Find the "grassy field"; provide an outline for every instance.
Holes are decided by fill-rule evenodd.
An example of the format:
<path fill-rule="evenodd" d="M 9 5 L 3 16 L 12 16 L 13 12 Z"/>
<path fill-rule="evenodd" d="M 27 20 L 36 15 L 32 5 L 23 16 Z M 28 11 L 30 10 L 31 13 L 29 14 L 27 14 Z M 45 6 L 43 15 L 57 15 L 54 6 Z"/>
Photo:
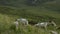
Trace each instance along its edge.
<path fill-rule="evenodd" d="M 60 1 L 59 0 L 56 0 L 51 2 L 46 2 L 37 6 L 29 6 L 25 4 L 26 0 L 9 0 L 8 1 L 6 0 L 4 1 L 4 0 L 0 0 L 0 1 L 2 1 L 2 3 L 0 3 L 0 34 L 49 34 L 49 30 L 54 30 L 52 26 L 48 27 L 48 31 L 45 30 L 41 28 L 39 28 L 29 25 L 25 27 L 25 26 L 22 25 L 19 25 L 19 29 L 18 30 L 15 30 L 15 26 L 13 26 L 13 22 L 15 21 L 15 19 L 22 17 L 28 19 L 29 21 L 32 20 L 36 22 L 43 22 L 44 21 L 54 20 L 56 22 L 57 26 L 60 26 L 60 4 L 59 3 L 60 3 Z M 56 30 L 57 32 L 59 32 L 59 34 L 60 34 L 60 30 Z M 3 2 L 4 2 L 4 3 Z M 7 3 L 7 4 L 6 4 Z"/>
<path fill-rule="evenodd" d="M 43 31 L 45 30 L 41 29 L 40 31 L 40 29 L 33 26 L 29 25 L 26 27 L 22 25 L 20 25 L 18 30 L 15 30 L 13 25 L 13 21 L 14 22 L 16 18 L 19 18 L 15 16 L 4 15 L 6 14 L 0 14 L 0 34 L 43 34 L 48 33 Z"/>
<path fill-rule="evenodd" d="M 18 31 L 14 30 L 13 22 L 16 21 L 14 20 L 21 17 L 26 18 L 29 20 L 33 20 L 38 22 L 38 21 L 42 22 L 43 21 L 48 21 L 50 19 L 55 19 L 56 23 L 56 24 L 60 25 L 59 21 L 60 23 L 59 19 L 60 21 L 60 15 L 59 17 L 60 14 L 57 12 L 53 12 L 43 8 L 42 9 L 40 8 L 37 9 L 37 7 L 35 7 L 27 9 L 17 9 L 9 7 L 1 6 L 0 9 L 0 34 L 46 34 L 50 32 L 44 30 L 44 29 L 34 27 L 34 26 L 29 25 L 26 27 L 25 27 L 21 25 L 20 25 L 18 30 L 16 30 Z M 51 30 L 52 27 L 49 27 L 48 30 Z M 36 17 L 39 16 L 41 17 Z M 57 31 L 59 32 L 58 29 Z M 12 25 L 12 29 L 11 27 Z M 42 19 L 43 19 L 43 20 L 42 21 Z M 53 30 L 53 29 L 52 28 L 52 30 Z"/>

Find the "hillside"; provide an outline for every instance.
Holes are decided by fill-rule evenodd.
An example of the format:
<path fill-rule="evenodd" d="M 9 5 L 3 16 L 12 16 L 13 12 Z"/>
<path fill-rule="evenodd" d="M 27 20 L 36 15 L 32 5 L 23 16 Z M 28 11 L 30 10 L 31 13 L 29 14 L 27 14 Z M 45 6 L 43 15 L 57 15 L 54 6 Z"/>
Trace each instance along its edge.
<path fill-rule="evenodd" d="M 59 5 L 60 1 L 58 0 L 38 0 L 35 2 L 31 0 L 0 0 L 0 34 L 6 34 L 4 33 L 9 34 L 47 34 L 48 32 L 43 29 L 40 29 L 33 26 L 29 25 L 26 27 L 25 27 L 21 25 L 19 27 L 18 31 L 13 31 L 12 29 L 14 28 L 13 23 L 15 20 L 16 19 L 22 17 L 28 19 L 29 21 L 32 20 L 36 22 L 41 22 L 45 21 L 54 20 L 56 22 L 57 26 L 60 26 L 60 3 Z M 49 27 L 48 30 L 52 28 L 53 29 L 52 27 Z M 10 30 L 11 25 L 13 28 Z M 40 3 L 40 1 L 41 1 L 41 2 Z M 33 2 L 35 3 L 32 3 Z M 21 28 L 20 29 L 20 27 L 21 27 Z M 57 31 L 58 31 L 58 30 L 57 29 Z M 59 30 L 59 32 L 60 32 L 60 31 Z"/>

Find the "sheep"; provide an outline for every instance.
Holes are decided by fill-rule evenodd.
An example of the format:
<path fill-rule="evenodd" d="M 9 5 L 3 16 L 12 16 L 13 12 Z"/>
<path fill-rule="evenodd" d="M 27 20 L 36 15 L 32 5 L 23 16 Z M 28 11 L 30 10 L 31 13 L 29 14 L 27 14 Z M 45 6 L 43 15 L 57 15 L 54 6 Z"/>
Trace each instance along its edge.
<path fill-rule="evenodd" d="M 26 25 L 28 25 L 28 20 L 23 18 L 19 18 L 21 19 L 16 19 L 15 22 L 14 21 L 12 25 L 11 25 L 10 29 L 17 30 L 18 30 L 19 25 L 21 24 L 25 26 Z M 19 24 L 19 22 L 20 22 L 20 23 Z"/>
<path fill-rule="evenodd" d="M 35 26 L 40 27 L 42 27 L 46 29 L 47 31 L 47 26 L 49 25 L 53 25 L 54 27 L 58 26 L 52 21 L 48 21 L 50 22 L 43 22 L 35 24 Z"/>
<path fill-rule="evenodd" d="M 47 30 L 47 24 L 49 23 L 45 22 L 41 22 L 43 23 L 38 23 L 33 26 L 40 27 L 41 27 Z"/>
<path fill-rule="evenodd" d="M 28 25 L 28 20 L 24 18 L 19 18 L 21 19 L 17 19 L 20 23 L 24 25 Z"/>
<path fill-rule="evenodd" d="M 53 34 L 58 34 L 58 32 L 56 31 L 51 30 L 50 33 Z"/>

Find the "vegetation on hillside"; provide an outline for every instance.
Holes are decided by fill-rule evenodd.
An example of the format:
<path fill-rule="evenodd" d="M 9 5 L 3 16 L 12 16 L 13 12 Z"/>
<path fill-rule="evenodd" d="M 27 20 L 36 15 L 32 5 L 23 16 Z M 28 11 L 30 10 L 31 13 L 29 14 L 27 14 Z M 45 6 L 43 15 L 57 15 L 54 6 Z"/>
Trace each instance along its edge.
<path fill-rule="evenodd" d="M 46 34 L 50 32 L 48 32 L 43 29 L 34 27 L 34 26 L 29 25 L 26 27 L 25 27 L 22 25 L 20 25 L 18 30 L 17 31 L 13 29 L 15 28 L 13 25 L 13 21 L 14 23 L 15 19 L 20 18 L 20 17 L 28 19 L 30 22 L 31 20 L 37 22 L 41 22 L 45 21 L 54 20 L 59 27 L 60 25 L 60 6 L 59 2 L 60 2 L 59 0 L 38 0 L 36 1 L 32 0 L 34 1 L 30 0 L 0 0 L 0 34 Z M 53 27 L 49 27 L 48 30 L 49 30 Z M 56 31 L 60 32 L 59 30 Z M 33 2 L 34 2 L 34 3 L 33 4 Z"/>

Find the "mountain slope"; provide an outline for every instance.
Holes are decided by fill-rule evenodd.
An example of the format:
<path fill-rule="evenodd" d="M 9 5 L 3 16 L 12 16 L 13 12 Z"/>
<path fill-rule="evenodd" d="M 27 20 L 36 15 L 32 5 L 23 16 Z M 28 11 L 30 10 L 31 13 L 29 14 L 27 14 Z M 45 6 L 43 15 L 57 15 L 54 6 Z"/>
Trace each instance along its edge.
<path fill-rule="evenodd" d="M 38 10 L 34 11 L 34 10 L 30 9 L 30 10 L 26 10 L 26 9 L 16 9 L 17 8 L 5 7 L 5 6 L 2 6 L 0 7 L 0 34 L 5 34 L 8 33 L 8 34 L 47 34 L 47 33 L 50 33 L 48 31 L 45 31 L 44 29 L 39 28 L 29 25 L 26 27 L 22 25 L 19 26 L 19 29 L 17 30 L 15 30 L 13 24 L 14 23 L 15 19 L 22 17 L 29 19 L 29 20 L 32 19 L 32 20 L 38 20 L 38 19 L 41 20 L 41 17 L 42 17 L 42 19 L 46 19 L 42 21 L 49 20 L 48 18 L 50 18 L 51 19 L 52 18 L 53 19 L 54 18 L 55 19 L 56 18 L 56 24 L 60 25 L 60 19 L 58 19 L 58 17 L 56 17 L 56 16 L 59 16 L 60 14 L 57 13 L 57 12 L 49 12 L 46 10 L 45 9 L 43 10 L 43 9 L 42 10 L 43 10 L 43 12 L 40 12 L 40 11 L 39 12 L 36 12 Z M 60 33 L 60 30 L 55 30 Z M 48 13 L 48 15 L 44 11 L 45 10 Z M 48 29 L 48 30 L 51 30 L 51 29 Z M 24 11 L 26 11 L 26 13 Z M 33 10 L 34 12 L 32 12 Z M 32 12 L 31 14 L 30 12 Z M 56 15 L 55 17 L 54 15 Z M 38 18 L 36 16 L 38 16 Z M 52 17 L 53 15 L 54 17 Z M 51 14 L 53 14 L 51 15 Z M 39 16 L 41 16 L 39 17 Z M 52 29 L 53 30 L 53 28 Z M 30 10 L 31 10 L 31 11 Z M 27 12 L 28 11 L 28 12 Z M 29 11 L 30 11 L 30 12 Z M 35 13 L 36 12 L 36 13 Z M 44 13 L 43 12 L 44 12 Z M 41 13 L 41 14 L 40 14 Z M 50 14 L 50 15 L 49 14 Z M 57 14 L 57 15 L 56 14 Z M 12 27 L 13 27 L 13 28 Z M 51 28 L 51 27 L 50 27 Z"/>
<path fill-rule="evenodd" d="M 14 21 L 18 18 L 22 17 L 28 19 L 30 21 L 31 20 L 37 22 L 41 22 L 45 21 L 54 20 L 56 22 L 57 26 L 60 26 L 60 3 L 59 5 L 60 1 L 58 0 L 50 1 L 42 0 L 41 4 L 40 2 L 38 2 L 33 4 L 29 3 L 31 4 L 28 3 L 29 5 L 26 4 L 27 2 L 27 0 L 0 0 L 0 34 L 46 34 L 50 32 L 48 32 L 43 29 L 34 27 L 34 26 L 29 25 L 26 27 L 22 26 L 24 25 L 19 25 L 19 29 L 17 31 L 13 28 L 15 28 L 13 25 Z M 51 26 L 50 28 L 49 26 L 48 30 L 52 30 L 50 29 L 52 28 L 53 31 L 53 28 Z M 56 31 L 60 33 L 60 30 L 56 30 Z M 40 1 L 41 0 L 39 0 L 39 1 Z M 46 1 L 46 2 L 45 3 L 45 1 Z"/>

